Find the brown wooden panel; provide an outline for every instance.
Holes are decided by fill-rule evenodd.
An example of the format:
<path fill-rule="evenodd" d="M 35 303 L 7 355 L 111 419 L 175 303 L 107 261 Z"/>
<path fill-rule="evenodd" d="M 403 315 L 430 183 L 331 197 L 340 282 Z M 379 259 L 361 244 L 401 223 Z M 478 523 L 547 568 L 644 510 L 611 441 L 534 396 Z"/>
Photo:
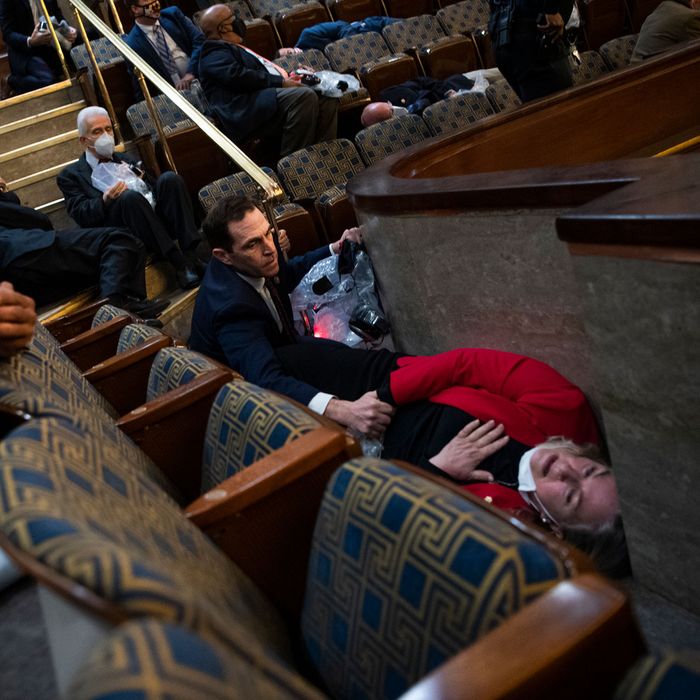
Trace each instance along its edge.
<path fill-rule="evenodd" d="M 293 47 L 296 43 L 303 29 L 307 28 L 319 23 L 329 21 L 329 16 L 326 7 L 313 3 L 303 5 L 299 5 L 289 9 L 283 10 L 277 13 L 274 18 L 274 22 L 282 47 Z"/>
<path fill-rule="evenodd" d="M 397 18 L 405 18 L 414 17 L 426 14 L 434 14 L 435 8 L 433 0 L 384 0 L 387 16 Z"/>
<path fill-rule="evenodd" d="M 418 69 L 413 58 L 405 54 L 401 54 L 384 61 L 380 61 L 368 68 L 360 68 L 360 79 L 369 92 L 372 100 L 379 100 L 381 91 L 387 88 L 418 77 Z"/>
<path fill-rule="evenodd" d="M 361 21 L 368 17 L 376 16 L 380 16 L 384 14 L 384 8 L 380 0 L 329 0 L 326 4 L 332 16 L 336 20 L 340 20 L 350 22 L 357 21 Z"/>
<path fill-rule="evenodd" d="M 261 18 L 246 21 L 246 34 L 245 45 L 260 55 L 272 60 L 278 51 L 278 43 L 273 29 L 270 23 Z"/>
<path fill-rule="evenodd" d="M 477 69 L 479 65 L 478 53 L 472 38 L 451 36 L 438 40 L 420 48 L 418 54 L 426 75 L 440 79 L 444 79 L 455 74 L 464 73 Z"/>
<path fill-rule="evenodd" d="M 604 43 L 625 33 L 625 23 L 626 15 L 625 0 L 596 0 L 592 2 L 579 4 L 585 34 L 589 48 L 597 50 Z"/>

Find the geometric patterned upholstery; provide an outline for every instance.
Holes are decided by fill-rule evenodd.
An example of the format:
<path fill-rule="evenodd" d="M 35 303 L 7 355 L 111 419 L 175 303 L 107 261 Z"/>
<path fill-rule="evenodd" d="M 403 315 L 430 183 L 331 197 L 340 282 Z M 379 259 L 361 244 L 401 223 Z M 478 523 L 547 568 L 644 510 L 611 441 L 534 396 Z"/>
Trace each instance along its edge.
<path fill-rule="evenodd" d="M 219 391 L 210 411 L 204 446 L 202 462 L 202 491 L 206 492 L 229 477 L 305 434 L 319 427 L 318 421 L 301 409 L 278 395 L 244 381 L 234 381 L 223 386 Z"/>
<path fill-rule="evenodd" d="M 263 18 L 273 18 L 277 12 L 289 9 L 295 5 L 300 4 L 305 4 L 308 2 L 315 2 L 315 0 L 249 0 L 249 3 L 255 16 Z"/>
<path fill-rule="evenodd" d="M 236 0 L 233 2 L 227 2 L 222 4 L 224 4 L 235 13 L 237 11 L 242 20 L 253 20 L 254 16 L 250 8 L 247 3 L 243 0 Z"/>
<path fill-rule="evenodd" d="M 136 136 L 150 135 L 152 139 L 157 138 L 157 131 L 144 100 L 130 106 L 127 110 L 127 119 Z M 153 97 L 153 102 L 157 113 L 163 126 L 173 126 L 179 122 L 187 122 L 188 118 L 169 98 L 161 94 Z M 192 105 L 202 113 L 206 113 L 206 105 L 202 98 L 200 90 L 191 87 L 190 89 L 181 91 L 181 95 L 187 99 Z"/>
<path fill-rule="evenodd" d="M 119 354 L 136 347 L 155 337 L 163 337 L 163 333 L 157 329 L 143 324 L 128 324 L 121 332 L 119 338 L 116 354 Z"/>
<path fill-rule="evenodd" d="M 95 314 L 92 321 L 91 328 L 95 328 L 116 318 L 123 316 L 131 316 L 131 314 L 127 311 L 111 304 L 103 304 Z"/>
<path fill-rule="evenodd" d="M 108 39 L 102 37 L 89 41 L 94 54 L 98 65 L 101 68 L 115 62 L 124 60 L 122 56 L 119 52 Z M 81 44 L 70 49 L 71 58 L 77 69 L 86 68 L 92 74 L 92 65 L 85 45 Z"/>
<path fill-rule="evenodd" d="M 486 95 L 496 111 L 497 112 L 508 111 L 522 105 L 521 100 L 506 79 L 500 79 L 488 85 L 485 92 Z"/>
<path fill-rule="evenodd" d="M 223 177 L 203 187 L 198 194 L 200 204 L 207 213 L 220 199 L 236 195 L 245 195 L 259 203 L 263 200 L 263 192 L 257 183 L 246 172 L 243 171 Z M 263 166 L 262 170 L 277 183 L 281 185 L 275 172 L 267 166 Z M 280 203 L 289 203 L 288 196 L 284 193 Z"/>
<path fill-rule="evenodd" d="M 565 566 L 542 545 L 476 505 L 434 483 L 384 461 L 362 458 L 348 462 L 336 471 L 327 487 L 315 525 L 302 620 L 302 633 L 309 656 L 333 697 L 395 698 L 451 656 L 473 643 L 566 576 Z"/>
<path fill-rule="evenodd" d="M 323 221 L 327 221 L 330 214 L 330 210 L 339 202 L 347 199 L 346 183 L 342 183 L 331 187 L 320 194 L 314 204 Z"/>
<path fill-rule="evenodd" d="M 419 47 L 445 36 L 444 30 L 437 19 L 431 15 L 415 16 L 386 26 L 382 31 L 383 36 L 393 52 L 398 53 L 405 52 L 409 49 Z"/>
<path fill-rule="evenodd" d="M 448 35 L 455 34 L 469 34 L 479 27 L 486 25 L 489 19 L 489 5 L 488 0 L 464 0 L 460 2 L 442 8 L 437 11 L 436 15 L 439 21 Z"/>
<path fill-rule="evenodd" d="M 325 47 L 324 52 L 330 61 L 335 71 L 345 73 L 356 69 L 365 63 L 376 60 L 392 53 L 381 34 L 374 32 L 365 33 L 343 38 L 329 44 Z"/>
<path fill-rule="evenodd" d="M 76 365 L 70 360 L 60 348 L 55 339 L 42 325 L 37 322 L 33 339 L 27 348 L 0 363 L 0 400 L 30 414 L 40 411 L 43 405 L 48 405 L 65 412 L 69 415 L 77 413 L 93 413 L 102 420 L 113 421 L 117 416 L 116 411 L 95 389 L 84 377 Z"/>
<path fill-rule="evenodd" d="M 74 700 L 91 700 L 151 698 L 174 700 L 234 700 L 238 698 L 269 698 L 273 700 L 285 700 L 299 696 L 292 689 L 267 676 L 232 650 L 224 646 L 177 625 L 159 622 L 153 618 L 124 624 L 111 633 L 91 654 L 88 660 L 74 676 L 67 696 Z"/>
<path fill-rule="evenodd" d="M 617 689 L 614 698 L 618 700 L 674 700 L 682 698 L 700 698 L 700 652 L 696 650 L 688 651 L 674 651 L 646 656 L 633 666 Z"/>
<path fill-rule="evenodd" d="M 630 34 L 613 39 L 601 45 L 599 51 L 608 66 L 610 70 L 617 70 L 629 66 L 631 57 L 638 38 L 638 34 Z"/>
<path fill-rule="evenodd" d="M 128 618 L 154 616 L 166 622 L 175 622 L 255 655 L 255 664 L 265 664 L 268 658 L 288 659 L 288 638 L 279 616 L 248 578 L 196 527 L 188 521 L 175 502 L 148 477 L 132 467 L 127 460 L 104 455 L 102 437 L 83 430 L 71 419 L 35 419 L 10 432 L 0 445 L 0 528 L 14 545 L 48 567 L 115 605 Z"/>
<path fill-rule="evenodd" d="M 355 175 L 360 173 L 365 167 L 353 143 L 345 138 L 310 145 L 283 158 L 277 163 L 277 171 L 285 190 L 293 201 L 315 198 L 327 189 L 335 185 L 344 184 Z"/>
<path fill-rule="evenodd" d="M 424 121 L 418 115 L 410 114 L 392 118 L 363 129 L 356 134 L 355 141 L 358 150 L 368 166 L 373 164 L 387 157 L 392 154 L 418 143 L 430 137 L 430 133 Z"/>
<path fill-rule="evenodd" d="M 208 358 L 200 354 L 182 347 L 162 348 L 156 355 L 149 374 L 147 389 L 146 401 L 148 402 L 172 390 L 185 385 L 205 372 L 218 368 Z"/>
<path fill-rule="evenodd" d="M 581 64 L 571 59 L 573 84 L 578 85 L 596 79 L 609 72 L 608 68 L 602 56 L 596 51 L 591 50 L 580 53 Z"/>
<path fill-rule="evenodd" d="M 468 127 L 482 119 L 494 114 L 494 109 L 486 96 L 481 93 L 468 93 L 451 98 L 444 99 L 426 108 L 423 113 L 423 118 L 433 134 L 438 135 L 455 131 Z"/>

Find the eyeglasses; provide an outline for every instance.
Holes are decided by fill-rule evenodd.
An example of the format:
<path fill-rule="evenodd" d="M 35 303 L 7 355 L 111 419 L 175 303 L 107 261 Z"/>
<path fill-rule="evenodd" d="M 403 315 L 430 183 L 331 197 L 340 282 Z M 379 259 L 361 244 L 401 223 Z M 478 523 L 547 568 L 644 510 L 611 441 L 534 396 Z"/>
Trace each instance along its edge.
<path fill-rule="evenodd" d="M 526 492 L 521 492 L 528 502 L 538 513 L 543 523 L 549 526 L 553 533 L 559 538 L 563 538 L 563 530 L 561 526 L 544 505 L 536 491 L 528 491 Z"/>
<path fill-rule="evenodd" d="M 149 12 L 155 7 L 156 9 L 160 9 L 160 0 L 152 0 L 154 1 L 148 3 L 144 5 L 136 5 L 145 12 L 145 11 L 149 11 Z"/>

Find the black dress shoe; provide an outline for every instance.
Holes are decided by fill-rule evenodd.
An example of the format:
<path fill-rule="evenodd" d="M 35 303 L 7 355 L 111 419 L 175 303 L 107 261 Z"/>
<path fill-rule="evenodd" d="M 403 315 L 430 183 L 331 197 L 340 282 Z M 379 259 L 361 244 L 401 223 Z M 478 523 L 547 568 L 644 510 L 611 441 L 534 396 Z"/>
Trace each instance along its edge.
<path fill-rule="evenodd" d="M 183 268 L 176 270 L 176 280 L 181 289 L 187 290 L 191 289 L 199 285 L 200 281 L 200 277 L 192 265 L 189 261 Z"/>
<path fill-rule="evenodd" d="M 170 301 L 158 298 L 141 300 L 134 297 L 114 296 L 110 298 L 110 303 L 134 314 L 145 320 L 150 319 L 154 319 L 158 316 L 170 305 Z"/>
<path fill-rule="evenodd" d="M 0 78 L 0 100 L 8 99 L 12 95 L 12 91 L 11 87 L 9 83 L 9 75 L 3 74 Z"/>

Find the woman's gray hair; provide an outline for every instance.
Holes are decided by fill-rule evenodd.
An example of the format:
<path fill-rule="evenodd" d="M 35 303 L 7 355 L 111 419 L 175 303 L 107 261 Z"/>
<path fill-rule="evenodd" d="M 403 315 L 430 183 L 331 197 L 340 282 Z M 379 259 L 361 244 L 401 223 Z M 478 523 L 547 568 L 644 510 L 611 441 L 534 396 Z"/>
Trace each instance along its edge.
<path fill-rule="evenodd" d="M 93 117 L 102 116 L 109 118 L 109 113 L 103 107 L 95 106 L 90 106 L 83 109 L 78 113 L 77 120 L 77 129 L 79 133 L 79 136 L 88 136 L 88 123 Z"/>

